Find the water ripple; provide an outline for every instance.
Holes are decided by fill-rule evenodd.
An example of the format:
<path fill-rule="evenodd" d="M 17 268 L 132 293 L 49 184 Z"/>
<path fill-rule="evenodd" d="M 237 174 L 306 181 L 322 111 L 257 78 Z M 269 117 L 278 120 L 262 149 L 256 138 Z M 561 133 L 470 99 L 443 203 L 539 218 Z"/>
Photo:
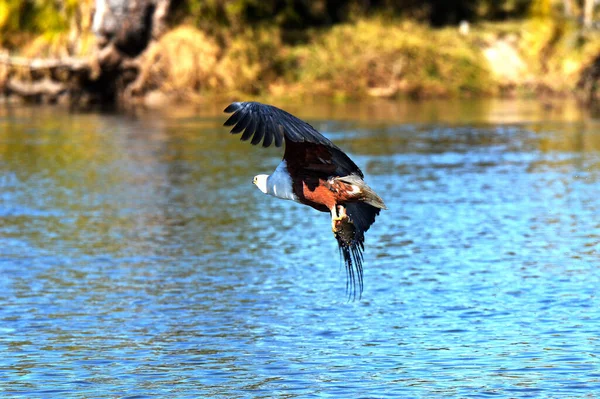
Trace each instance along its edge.
<path fill-rule="evenodd" d="M 296 204 L 265 197 L 249 183 L 254 174 L 272 171 L 281 153 L 257 149 L 231 139 L 220 127 L 221 118 L 153 117 L 146 121 L 112 115 L 28 114 L 24 117 L 0 117 L 0 330 L 2 391 L 6 397 L 188 398 L 207 397 L 389 397 L 432 398 L 593 397 L 600 388 L 598 325 L 600 320 L 598 252 L 600 248 L 600 135 L 575 124 L 548 123 L 459 125 L 329 122 L 319 124 L 364 168 L 370 185 L 378 190 L 389 206 L 367 235 L 364 299 L 348 303 L 344 291 L 344 274 L 326 216 Z"/>

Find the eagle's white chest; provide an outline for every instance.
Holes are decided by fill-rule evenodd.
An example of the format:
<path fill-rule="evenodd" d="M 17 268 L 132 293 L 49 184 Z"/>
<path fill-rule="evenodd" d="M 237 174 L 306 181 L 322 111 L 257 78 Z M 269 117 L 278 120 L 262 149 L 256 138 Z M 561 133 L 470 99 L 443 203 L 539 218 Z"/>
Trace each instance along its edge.
<path fill-rule="evenodd" d="M 277 167 L 273 174 L 270 175 L 267 180 L 267 194 L 283 199 L 298 201 L 297 196 L 293 193 L 292 180 L 287 169 L 287 165 L 284 159 Z"/>

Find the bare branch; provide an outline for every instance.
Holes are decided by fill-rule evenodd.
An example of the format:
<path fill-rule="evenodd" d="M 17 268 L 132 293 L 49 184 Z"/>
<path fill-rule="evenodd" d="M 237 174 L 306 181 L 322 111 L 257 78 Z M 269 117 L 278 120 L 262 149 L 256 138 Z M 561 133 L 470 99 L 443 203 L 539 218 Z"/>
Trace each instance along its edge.
<path fill-rule="evenodd" d="M 3 64 L 14 67 L 21 67 L 33 70 L 48 70 L 62 68 L 67 68 L 73 71 L 85 71 L 90 69 L 90 61 L 87 59 L 70 57 L 58 59 L 47 59 L 35 58 L 31 59 L 25 57 L 11 56 L 4 54 L 0 54 L 0 64 Z"/>
<path fill-rule="evenodd" d="M 43 95 L 47 95 L 53 97 L 55 97 L 67 90 L 67 86 L 53 81 L 49 79 L 45 79 L 32 82 L 25 82 L 15 79 L 9 79 L 6 84 L 6 87 L 9 91 L 24 97 L 31 97 Z"/>

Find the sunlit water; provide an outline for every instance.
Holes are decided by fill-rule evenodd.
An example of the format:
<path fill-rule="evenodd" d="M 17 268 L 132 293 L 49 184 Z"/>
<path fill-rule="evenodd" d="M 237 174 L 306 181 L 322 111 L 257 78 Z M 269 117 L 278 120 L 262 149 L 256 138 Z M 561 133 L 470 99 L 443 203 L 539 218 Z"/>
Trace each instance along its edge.
<path fill-rule="evenodd" d="M 292 106 L 287 108 L 306 118 L 350 154 L 388 205 L 367 235 L 363 300 L 347 302 L 344 277 L 328 215 L 294 203 L 264 196 L 251 183 L 254 174 L 271 172 L 280 160 L 281 150 L 255 148 L 226 133 L 221 103 L 211 109 L 143 114 L 138 117 L 95 114 L 71 114 L 55 109 L 3 109 L 0 114 L 0 385 L 3 397 L 42 398 L 220 398 L 252 397 L 475 398 L 596 398 L 600 393 L 600 125 L 572 108 L 547 109 L 536 103 L 495 105 L 415 104 Z"/>

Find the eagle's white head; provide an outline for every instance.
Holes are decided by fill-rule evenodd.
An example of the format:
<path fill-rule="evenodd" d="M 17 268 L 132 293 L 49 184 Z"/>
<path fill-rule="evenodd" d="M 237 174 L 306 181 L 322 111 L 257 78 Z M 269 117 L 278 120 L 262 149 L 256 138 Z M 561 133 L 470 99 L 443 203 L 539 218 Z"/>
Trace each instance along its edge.
<path fill-rule="evenodd" d="M 254 177 L 253 182 L 263 193 L 267 194 L 267 180 L 269 176 L 270 175 L 262 174 Z"/>

